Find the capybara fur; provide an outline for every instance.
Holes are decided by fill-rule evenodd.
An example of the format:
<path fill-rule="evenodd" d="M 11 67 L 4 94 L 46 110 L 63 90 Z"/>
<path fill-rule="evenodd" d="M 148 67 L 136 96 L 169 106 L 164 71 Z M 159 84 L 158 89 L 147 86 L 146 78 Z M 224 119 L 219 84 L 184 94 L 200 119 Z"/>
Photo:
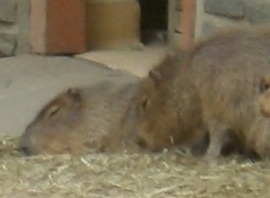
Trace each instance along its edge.
<path fill-rule="evenodd" d="M 45 106 L 33 121 L 26 129 L 21 138 L 20 147 L 27 155 L 42 154 L 55 154 L 70 153 L 76 155 L 84 154 L 91 151 L 102 151 L 107 150 L 107 144 L 114 148 L 123 146 L 124 141 L 120 140 L 115 141 L 113 138 L 126 137 L 119 134 L 125 131 L 117 130 L 126 124 L 120 122 L 126 120 L 122 118 L 127 110 L 128 106 L 136 91 L 138 86 L 138 80 L 131 80 L 125 83 L 108 80 L 89 87 L 75 88 L 70 88 L 57 96 Z M 111 145 L 107 138 L 110 133 L 115 133 L 115 136 L 111 135 L 109 140 L 119 144 L 117 145 Z"/>
<path fill-rule="evenodd" d="M 270 117 L 270 74 L 267 74 L 261 79 L 259 89 L 260 87 L 260 94 L 258 99 L 258 103 L 261 114 L 266 117 Z"/>
<path fill-rule="evenodd" d="M 200 102 L 194 86 L 189 82 L 185 75 L 181 76 L 177 73 L 183 59 L 185 55 L 184 51 L 177 50 L 171 52 L 164 58 L 162 62 L 155 67 L 149 72 L 148 76 L 143 79 L 141 83 L 138 91 L 135 97 L 135 110 L 137 118 L 137 123 L 136 127 L 139 145 L 153 151 L 160 151 L 165 148 L 175 147 L 184 148 L 189 148 L 196 147 L 198 142 L 205 136 L 205 131 L 202 126 Z M 173 80 L 177 78 L 177 82 Z"/>
<path fill-rule="evenodd" d="M 148 76 L 142 80 L 138 91 L 135 97 L 135 110 L 137 118 L 135 120 L 137 121 L 136 128 L 138 138 L 138 144 L 152 151 L 160 151 L 165 148 L 176 147 L 182 149 L 190 149 L 193 154 L 204 154 L 209 144 L 209 135 L 205 127 L 203 126 L 202 119 L 200 100 L 198 93 L 190 78 L 188 78 L 184 65 L 188 54 L 184 51 L 179 49 L 170 51 L 160 64 L 156 65 L 153 69 L 149 71 Z M 235 144 L 237 140 L 233 133 L 228 131 L 226 138 L 222 147 L 222 154 L 228 154 L 239 150 Z"/>
<path fill-rule="evenodd" d="M 200 42 L 190 50 L 189 56 L 186 60 L 186 70 L 192 80 L 198 91 L 200 98 L 203 122 L 209 131 L 210 137 L 210 144 L 207 152 L 207 156 L 212 157 L 218 156 L 224 142 L 227 138 L 228 132 L 232 132 L 240 140 L 239 145 L 246 153 L 254 153 L 263 158 L 270 156 L 269 144 L 270 142 L 270 120 L 262 116 L 258 107 L 258 99 L 260 92 L 260 88 L 261 78 L 270 71 L 270 27 L 254 27 L 245 29 L 236 29 L 216 34 Z"/>

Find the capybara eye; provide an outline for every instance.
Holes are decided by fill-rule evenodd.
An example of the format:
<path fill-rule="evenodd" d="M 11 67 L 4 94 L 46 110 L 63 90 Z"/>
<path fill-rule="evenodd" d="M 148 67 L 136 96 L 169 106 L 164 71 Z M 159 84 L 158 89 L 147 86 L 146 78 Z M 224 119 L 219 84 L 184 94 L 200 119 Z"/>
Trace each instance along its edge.
<path fill-rule="evenodd" d="M 270 88 L 270 84 L 268 83 L 267 83 L 265 79 L 262 79 L 260 82 L 260 87 L 259 85 L 260 91 L 261 93 L 269 89 Z"/>
<path fill-rule="evenodd" d="M 269 84 L 265 84 L 264 87 L 264 91 L 268 90 L 270 87 L 270 85 Z"/>
<path fill-rule="evenodd" d="M 154 84 L 158 85 L 162 78 L 162 76 L 160 72 L 159 71 L 151 70 L 150 72 L 149 70 L 149 75 L 150 79 L 151 79 L 156 83 Z"/>
<path fill-rule="evenodd" d="M 51 109 L 50 113 L 49 114 L 49 118 L 51 118 L 55 116 L 60 110 L 61 109 L 57 106 L 53 106 Z"/>

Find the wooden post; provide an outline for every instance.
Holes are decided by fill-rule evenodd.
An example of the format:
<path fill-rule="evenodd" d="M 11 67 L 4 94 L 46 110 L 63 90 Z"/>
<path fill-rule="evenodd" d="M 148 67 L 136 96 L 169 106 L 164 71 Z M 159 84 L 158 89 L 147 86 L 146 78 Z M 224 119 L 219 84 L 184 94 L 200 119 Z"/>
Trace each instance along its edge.
<path fill-rule="evenodd" d="M 175 15 L 176 7 L 176 0 L 168 0 L 168 28 L 168 43 L 171 45 L 173 45 L 174 38 L 173 40 L 174 35 L 175 23 L 176 19 L 175 21 L 176 13 Z"/>
<path fill-rule="evenodd" d="M 31 0 L 30 40 L 30 44 L 33 52 L 38 53 L 45 54 L 82 53 L 86 51 L 86 25 L 85 21 L 86 17 L 86 0 Z"/>
<path fill-rule="evenodd" d="M 181 0 L 182 8 L 182 16 L 180 20 L 181 20 L 182 37 L 180 46 L 185 49 L 190 47 L 193 43 L 194 39 L 194 24 L 195 6 L 196 0 Z"/>

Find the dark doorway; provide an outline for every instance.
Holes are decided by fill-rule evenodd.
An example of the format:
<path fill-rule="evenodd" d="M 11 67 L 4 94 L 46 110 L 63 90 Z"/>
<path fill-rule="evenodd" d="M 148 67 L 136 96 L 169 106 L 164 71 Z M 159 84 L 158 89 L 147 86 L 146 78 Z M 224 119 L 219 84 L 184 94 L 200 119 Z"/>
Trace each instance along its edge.
<path fill-rule="evenodd" d="M 162 43 L 166 43 L 167 41 L 168 16 L 168 0 L 139 0 L 139 1 L 141 8 L 141 19 L 140 23 L 141 25 L 140 30 L 141 28 L 141 42 L 144 44 Z"/>

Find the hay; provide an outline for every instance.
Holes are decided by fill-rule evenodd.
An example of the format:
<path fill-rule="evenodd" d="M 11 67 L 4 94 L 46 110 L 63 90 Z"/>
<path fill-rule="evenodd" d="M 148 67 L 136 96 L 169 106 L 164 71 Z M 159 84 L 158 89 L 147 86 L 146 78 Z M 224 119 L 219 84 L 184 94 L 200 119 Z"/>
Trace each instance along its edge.
<path fill-rule="evenodd" d="M 0 144 L 0 197 L 89 197 L 93 198 L 114 197 L 142 197 L 151 198 L 174 197 L 269 197 L 270 173 L 270 165 L 269 161 L 251 162 L 247 160 L 243 160 L 236 156 L 220 159 L 210 162 L 206 162 L 201 159 L 195 158 L 189 155 L 173 151 L 156 154 L 129 154 L 124 152 L 117 154 L 90 154 L 79 157 L 73 157 L 69 155 L 46 155 L 26 157 L 15 151 L 17 140 L 2 136 Z"/>

